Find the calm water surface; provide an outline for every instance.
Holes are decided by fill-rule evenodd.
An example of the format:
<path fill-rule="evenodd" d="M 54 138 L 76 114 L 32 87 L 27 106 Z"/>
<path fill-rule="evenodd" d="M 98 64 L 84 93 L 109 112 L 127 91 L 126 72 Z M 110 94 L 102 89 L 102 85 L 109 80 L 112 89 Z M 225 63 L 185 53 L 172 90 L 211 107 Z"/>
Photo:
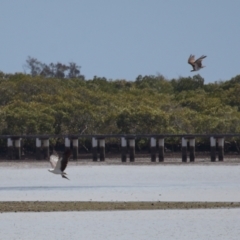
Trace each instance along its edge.
<path fill-rule="evenodd" d="M 240 165 L 199 165 L 179 165 L 175 166 L 171 165 L 137 166 L 107 165 L 99 166 L 94 166 L 70 164 L 67 170 L 69 181 L 47 171 L 49 164 L 35 165 L 30 163 L 11 167 L 1 166 L 0 162 L 0 201 L 17 201 L 26 200 L 45 201 L 49 200 L 58 201 L 86 201 L 90 200 L 97 201 L 240 201 Z"/>
<path fill-rule="evenodd" d="M 23 240 L 53 239 L 64 240 L 69 239 L 73 240 L 77 239 L 106 240 L 118 239 L 125 240 L 134 240 L 132 239 L 144 240 L 148 239 L 155 240 L 164 239 L 169 240 L 173 239 L 184 240 L 227 240 L 239 240 L 240 232 L 239 221 L 240 223 L 240 209 L 218 209 L 213 210 L 166 210 L 144 211 L 124 211 L 102 212 L 79 212 L 25 213 L 4 213 L 0 214 L 1 238 L 10 240 L 14 239 Z"/>
<path fill-rule="evenodd" d="M 53 200 L 58 201 L 85 201 L 89 200 L 102 201 L 240 201 L 240 165 L 209 165 L 205 166 L 187 165 L 123 166 L 115 165 L 93 166 L 73 164 L 70 163 L 67 169 L 70 181 L 48 172 L 49 165 L 47 163 L 37 164 L 31 163 L 8 166 L 0 163 L 0 201 L 36 200 L 41 201 Z M 223 240 L 227 239 L 238 240 L 240 235 L 240 209 L 216 209 L 212 210 L 160 210 L 144 211 L 76 212 L 28 213 L 0 213 L 0 239 L 21 239 L 26 240 L 31 239 L 84 239 L 99 240 L 122 239 L 127 240 L 140 239 L 173 239 L 192 240 L 213 239 Z"/>

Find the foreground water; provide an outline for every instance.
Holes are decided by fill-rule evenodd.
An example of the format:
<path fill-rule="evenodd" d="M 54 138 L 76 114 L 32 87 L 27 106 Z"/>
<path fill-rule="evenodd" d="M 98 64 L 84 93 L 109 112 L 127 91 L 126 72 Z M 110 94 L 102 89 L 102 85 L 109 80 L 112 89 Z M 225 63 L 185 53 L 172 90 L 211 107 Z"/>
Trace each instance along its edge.
<path fill-rule="evenodd" d="M 140 166 L 106 165 L 102 166 L 82 165 L 71 163 L 67 169 L 70 181 L 62 178 L 47 171 L 48 163 L 35 164 L 31 162 L 22 164 L 0 164 L 0 201 L 79 201 L 164 201 L 240 201 L 240 165 L 168 165 Z M 184 240 L 193 239 L 197 240 L 204 239 L 228 239 L 235 240 L 239 239 L 240 231 L 239 225 L 240 217 L 240 209 L 210 209 L 206 210 L 166 210 L 124 211 L 80 212 L 22 213 L 0 213 L 0 239 L 88 239 L 95 240 L 122 239 L 126 240 L 139 239 L 177 239 Z"/>
<path fill-rule="evenodd" d="M 240 209 L 219 209 L 217 210 L 166 210 L 144 211 L 85 212 L 70 212 L 48 213 L 4 213 L 0 214 L 1 232 L 1 239 L 35 240 L 42 239 L 73 239 L 110 240 L 114 239 L 129 240 L 137 239 L 142 240 L 149 239 L 153 240 L 157 239 L 200 240 L 204 239 L 211 240 L 224 240 L 229 239 L 234 240 L 238 240 L 240 235 L 240 229 L 239 225 L 240 215 Z"/>
<path fill-rule="evenodd" d="M 0 201 L 240 201 L 240 165 L 149 165 L 134 166 L 112 165 L 79 165 L 72 162 L 66 170 L 71 181 L 69 181 L 47 171 L 49 167 L 48 163 L 37 164 L 31 163 L 12 165 L 3 165 L 0 168 Z"/>

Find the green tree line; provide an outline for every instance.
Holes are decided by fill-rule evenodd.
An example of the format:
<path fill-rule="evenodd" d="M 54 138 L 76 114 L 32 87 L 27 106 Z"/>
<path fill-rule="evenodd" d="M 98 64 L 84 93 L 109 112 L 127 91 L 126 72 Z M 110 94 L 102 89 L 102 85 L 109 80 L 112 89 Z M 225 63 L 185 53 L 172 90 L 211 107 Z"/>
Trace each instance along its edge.
<path fill-rule="evenodd" d="M 174 134 L 197 133 L 240 133 L 240 75 L 226 81 L 205 84 L 203 79 L 199 74 L 192 77 L 180 77 L 176 79 L 167 79 L 161 75 L 138 76 L 133 82 L 123 79 L 109 80 L 104 77 L 96 77 L 87 80 L 81 75 L 79 66 L 74 63 L 66 65 L 60 63 L 47 65 L 41 63 L 35 59 L 29 58 L 27 61 L 28 73 L 21 73 L 7 74 L 0 71 L 0 134 L 78 134 L 87 126 L 85 134 L 135 134 L 153 134 L 170 133 Z"/>

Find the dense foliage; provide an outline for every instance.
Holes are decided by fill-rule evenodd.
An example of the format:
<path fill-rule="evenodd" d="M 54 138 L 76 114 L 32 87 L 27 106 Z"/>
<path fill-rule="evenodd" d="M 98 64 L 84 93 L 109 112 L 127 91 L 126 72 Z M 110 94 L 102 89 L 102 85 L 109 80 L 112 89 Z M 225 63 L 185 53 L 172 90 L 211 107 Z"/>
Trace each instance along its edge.
<path fill-rule="evenodd" d="M 87 126 L 86 134 L 147 133 L 236 133 L 240 133 L 240 74 L 228 81 L 204 84 L 204 79 L 199 75 L 169 80 L 161 76 L 138 76 L 135 81 L 119 80 L 109 80 L 105 78 L 95 77 L 90 80 L 85 80 L 84 76 L 80 75 L 79 67 L 73 64 L 67 66 L 68 74 L 57 77 L 60 72 L 43 75 L 40 71 L 29 74 L 18 73 L 14 74 L 6 74 L 0 71 L 0 134 L 74 134 L 79 133 Z M 46 65 L 40 65 L 44 68 L 48 69 Z M 76 68 L 70 71 L 71 66 Z"/>

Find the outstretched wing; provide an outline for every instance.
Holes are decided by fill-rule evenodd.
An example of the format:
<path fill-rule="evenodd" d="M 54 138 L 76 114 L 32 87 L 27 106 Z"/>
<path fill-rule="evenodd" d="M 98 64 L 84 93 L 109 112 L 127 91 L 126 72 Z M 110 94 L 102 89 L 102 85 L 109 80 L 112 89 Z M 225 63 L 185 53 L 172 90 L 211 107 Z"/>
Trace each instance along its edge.
<path fill-rule="evenodd" d="M 59 157 L 53 154 L 53 155 L 50 156 L 50 160 L 49 160 L 52 167 L 52 168 L 56 169 L 55 168 L 59 159 Z"/>
<path fill-rule="evenodd" d="M 63 154 L 61 160 L 61 166 L 60 170 L 63 172 L 66 168 L 71 154 L 71 150 L 69 149 L 67 149 Z"/>
<path fill-rule="evenodd" d="M 194 55 L 190 55 L 188 59 L 188 63 L 193 66 L 194 66 L 195 58 L 195 56 Z"/>
<path fill-rule="evenodd" d="M 195 61 L 195 63 L 199 66 L 197 67 L 202 67 L 202 60 L 207 56 L 202 55 L 202 56 Z"/>

